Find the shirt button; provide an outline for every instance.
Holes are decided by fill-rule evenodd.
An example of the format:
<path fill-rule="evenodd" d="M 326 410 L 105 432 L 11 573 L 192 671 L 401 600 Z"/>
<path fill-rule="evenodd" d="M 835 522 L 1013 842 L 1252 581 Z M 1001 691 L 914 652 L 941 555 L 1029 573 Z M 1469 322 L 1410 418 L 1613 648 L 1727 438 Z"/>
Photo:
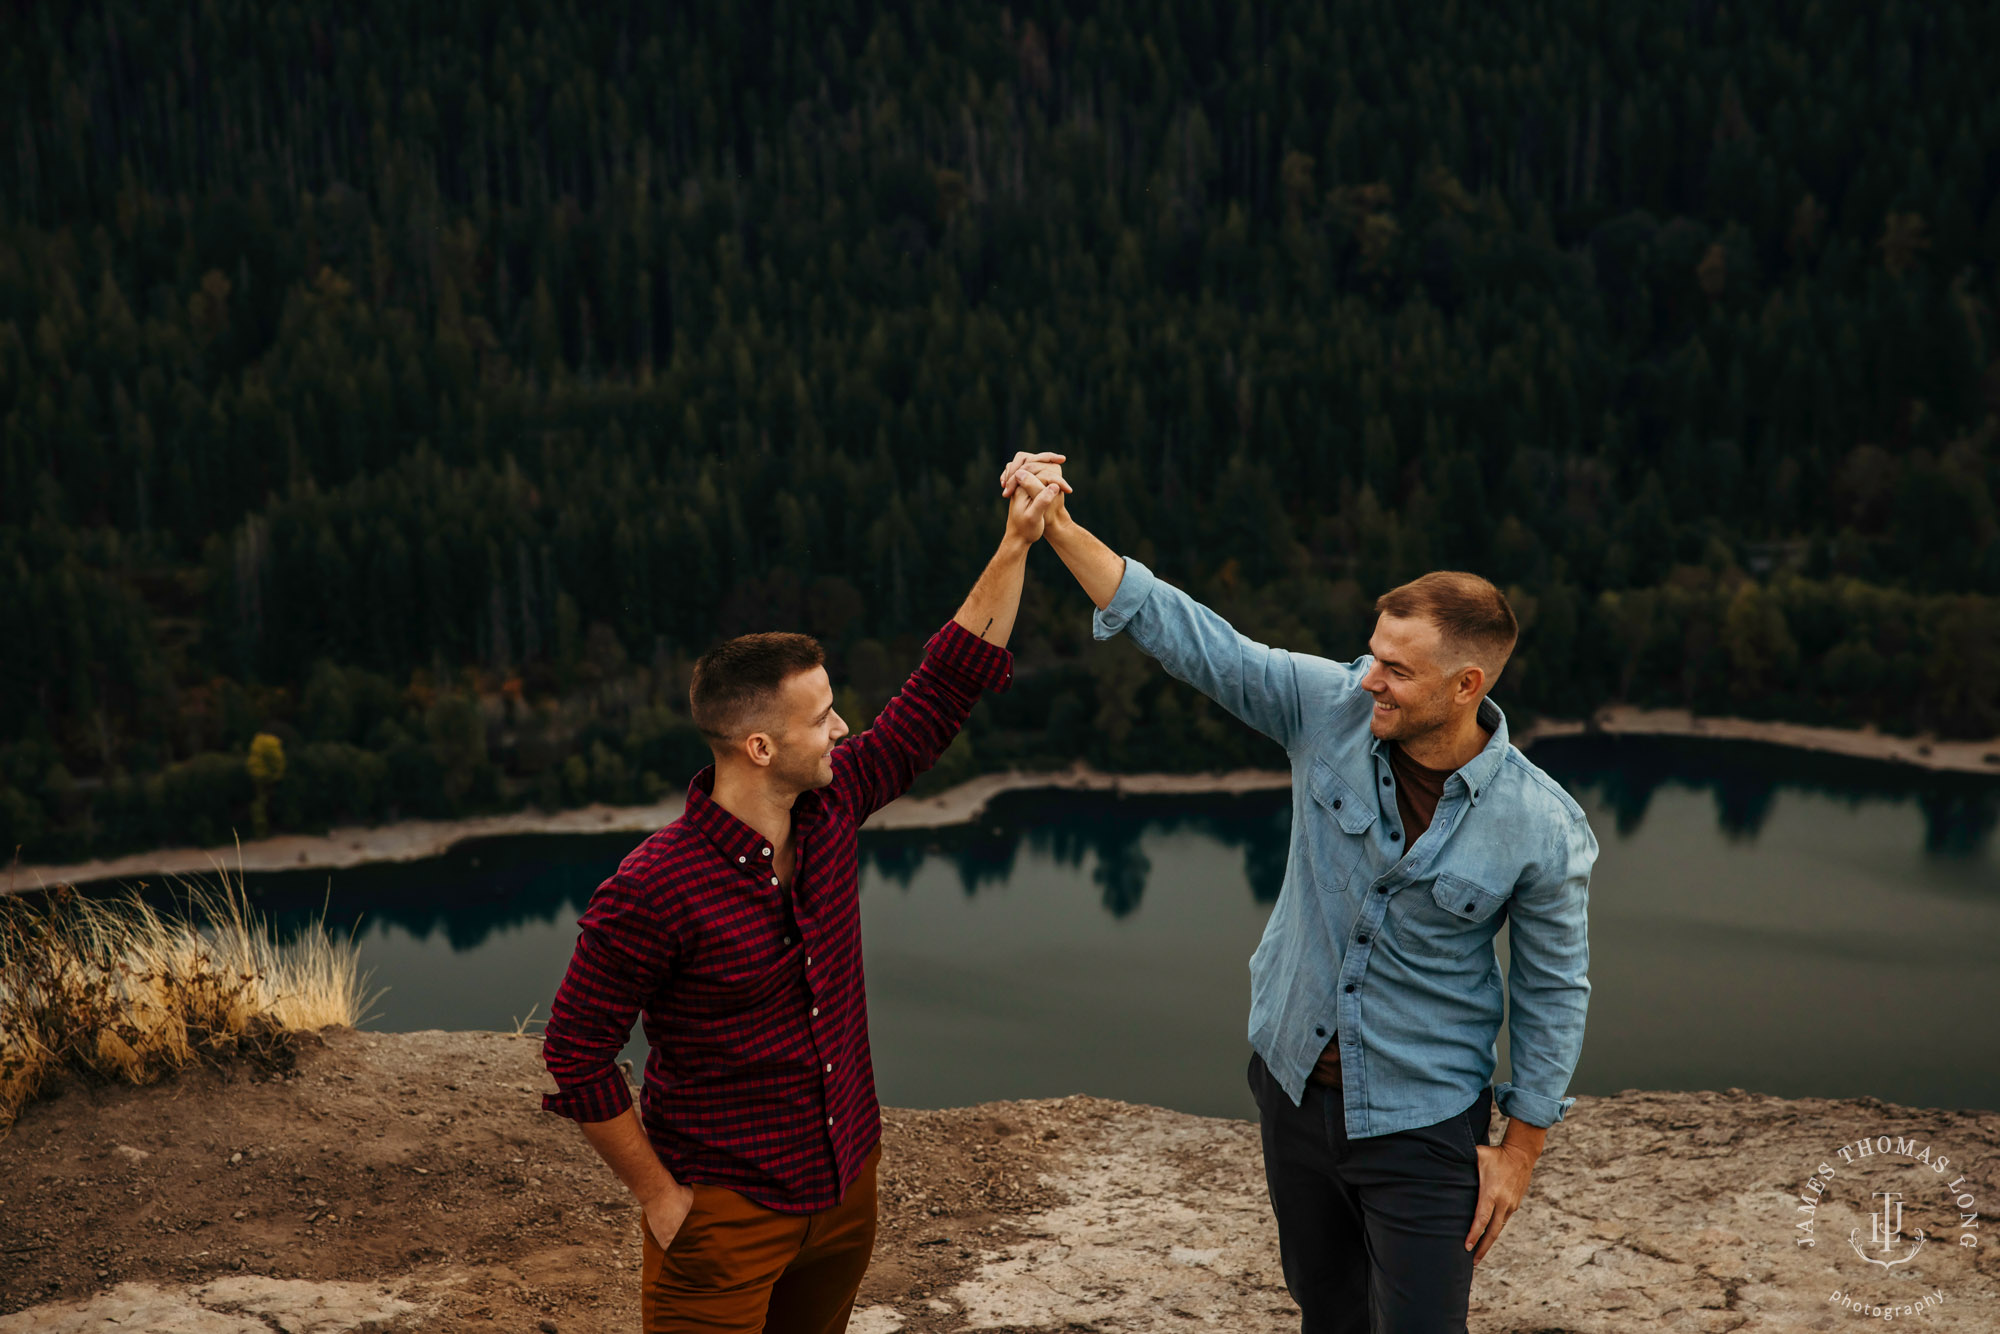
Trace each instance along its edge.
<path fill-rule="evenodd" d="M 1350 983 L 1345 986 L 1344 990 L 1349 993 L 1355 992 L 1356 988 L 1355 984 Z"/>
<path fill-rule="evenodd" d="M 811 1011 L 812 1016 L 816 1017 L 819 1015 L 820 1011 L 818 1007 L 813 1007 Z"/>
<path fill-rule="evenodd" d="M 829 1063 L 824 1066 L 826 1073 L 831 1073 L 833 1066 Z"/>
<path fill-rule="evenodd" d="M 805 962 L 808 967 L 812 965 L 812 956 L 806 956 Z"/>
<path fill-rule="evenodd" d="M 745 863 L 747 860 L 746 856 L 739 855 L 738 862 L 739 860 L 739 864 Z"/>
<path fill-rule="evenodd" d="M 763 847 L 761 854 L 763 856 L 767 856 L 771 855 L 771 849 L 768 847 Z"/>
<path fill-rule="evenodd" d="M 1326 1030 L 1322 1027 L 1316 1027 L 1315 1031 L 1316 1035 L 1322 1038 L 1326 1037 Z"/>
<path fill-rule="evenodd" d="M 1478 790 L 1472 790 L 1472 798 L 1477 799 L 1479 795 Z"/>
<path fill-rule="evenodd" d="M 1390 836 L 1392 841 L 1400 841 L 1401 836 L 1400 831 L 1391 831 Z"/>
<path fill-rule="evenodd" d="M 1378 886 L 1378 893 L 1385 894 L 1389 892 L 1387 886 Z"/>
<path fill-rule="evenodd" d="M 1370 938 L 1366 933 L 1359 933 L 1356 938 L 1359 943 L 1366 944 Z"/>
<path fill-rule="evenodd" d="M 788 946 L 791 942 L 791 938 L 787 935 L 788 936 L 783 937 L 782 943 Z"/>
<path fill-rule="evenodd" d="M 1392 782 L 1391 778 L 1385 775 L 1382 779 L 1382 784 L 1385 786 L 1391 786 Z"/>
<path fill-rule="evenodd" d="M 776 886 L 780 883 L 777 877 L 772 877 L 771 882 L 772 886 Z"/>
<path fill-rule="evenodd" d="M 835 1125 L 834 1118 L 829 1117 L 827 1121 L 828 1126 L 831 1127 Z"/>
<path fill-rule="evenodd" d="M 1341 799 L 1336 799 L 1333 803 L 1333 808 L 1337 810 L 1341 809 L 1342 805 Z"/>

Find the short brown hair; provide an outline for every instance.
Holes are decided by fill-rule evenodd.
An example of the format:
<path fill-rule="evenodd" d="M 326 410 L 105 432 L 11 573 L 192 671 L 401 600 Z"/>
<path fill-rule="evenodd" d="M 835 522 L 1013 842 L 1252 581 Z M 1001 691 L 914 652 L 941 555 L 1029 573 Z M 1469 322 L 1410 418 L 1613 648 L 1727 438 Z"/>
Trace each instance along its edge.
<path fill-rule="evenodd" d="M 826 658 L 821 644 L 809 635 L 771 631 L 735 637 L 712 648 L 695 663 L 689 689 L 691 716 L 696 726 L 711 743 L 724 744 L 734 741 L 757 708 L 767 703 L 786 679 L 800 672 L 822 666 Z"/>
<path fill-rule="evenodd" d="M 1374 606 L 1378 615 L 1427 619 L 1438 628 L 1446 646 L 1487 668 L 1490 676 L 1497 677 L 1518 640 L 1519 624 L 1504 594 L 1486 578 L 1468 572 L 1434 571 L 1380 595 Z"/>

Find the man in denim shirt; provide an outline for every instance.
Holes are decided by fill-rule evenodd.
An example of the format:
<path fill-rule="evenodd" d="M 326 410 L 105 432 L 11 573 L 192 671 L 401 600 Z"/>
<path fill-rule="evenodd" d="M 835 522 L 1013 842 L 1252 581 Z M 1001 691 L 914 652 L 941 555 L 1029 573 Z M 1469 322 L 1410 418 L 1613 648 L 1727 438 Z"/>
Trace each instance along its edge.
<path fill-rule="evenodd" d="M 1347 664 L 1264 646 L 1076 525 L 1059 496 L 1044 534 L 1098 607 L 1093 632 L 1101 640 L 1125 631 L 1168 670 L 1286 748 L 1293 772 L 1292 840 L 1283 888 L 1251 963 L 1250 1082 L 1260 1108 L 1267 1183 L 1279 1227 L 1283 1270 L 1307 1334 L 1335 1331 L 1465 1331 L 1472 1272 L 1522 1201 L 1548 1129 L 1575 1101 L 1564 1094 L 1580 1052 L 1588 998 L 1586 896 L 1598 845 L 1578 804 L 1509 742 L 1505 717 L 1486 695 L 1515 644 L 1516 621 L 1502 593 L 1477 575 L 1436 572 L 1381 597 L 1369 654 Z M 1504 1001 L 1493 937 L 1511 920 L 1508 978 L 1511 1080 L 1490 1088 Z M 1061 455 L 1021 455 L 1001 474 L 1004 494 L 1059 478 Z M 1492 1103 L 1509 1119 L 1501 1145 L 1486 1144 Z"/>

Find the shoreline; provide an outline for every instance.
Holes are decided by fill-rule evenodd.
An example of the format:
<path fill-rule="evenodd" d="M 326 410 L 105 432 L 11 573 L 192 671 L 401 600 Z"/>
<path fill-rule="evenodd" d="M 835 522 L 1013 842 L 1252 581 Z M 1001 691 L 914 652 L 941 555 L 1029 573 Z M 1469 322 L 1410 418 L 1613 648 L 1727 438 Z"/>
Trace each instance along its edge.
<path fill-rule="evenodd" d="M 25 865 L 11 868 L 0 883 L 0 894 L 30 891 L 58 884 L 211 874 L 219 868 L 249 872 L 344 869 L 368 863 L 415 861 L 437 856 L 466 841 L 513 836 L 652 832 L 681 815 L 685 799 L 677 796 L 652 805 L 619 807 L 598 804 L 552 813 L 535 810 L 443 821 L 413 820 L 378 826 L 337 827 L 319 835 L 289 834 L 217 848 L 165 848 L 72 864 Z M 2000 737 L 1984 741 L 1941 741 L 1926 737 L 1896 737 L 1871 729 L 1842 729 L 1724 717 L 1700 717 L 1681 709 L 1659 710 L 1614 704 L 1585 720 L 1543 720 L 1513 738 L 1524 751 L 1540 740 L 1585 735 L 1692 738 L 1750 742 L 1944 772 L 2000 774 Z M 866 829 L 899 831 L 964 825 L 980 818 L 995 797 L 1022 790 L 1094 791 L 1130 795 L 1235 795 L 1290 787 L 1289 771 L 1256 769 L 1182 774 L 1103 772 L 1080 762 L 1066 769 L 1040 772 L 1009 771 L 986 774 L 929 797 L 902 796 L 870 817 Z"/>

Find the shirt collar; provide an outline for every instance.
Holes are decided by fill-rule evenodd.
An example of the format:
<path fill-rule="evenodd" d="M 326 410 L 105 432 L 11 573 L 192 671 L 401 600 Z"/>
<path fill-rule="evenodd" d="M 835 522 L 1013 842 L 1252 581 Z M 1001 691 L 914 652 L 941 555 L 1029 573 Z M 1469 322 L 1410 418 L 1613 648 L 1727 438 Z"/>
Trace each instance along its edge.
<path fill-rule="evenodd" d="M 1478 706 L 1477 719 L 1481 727 L 1492 734 L 1480 753 L 1458 769 L 1455 773 L 1465 785 L 1472 804 L 1476 806 L 1486 793 L 1489 785 L 1494 778 L 1510 744 L 1508 727 L 1503 711 L 1488 697 L 1483 698 Z M 1380 737 L 1371 740 L 1371 753 L 1381 759 L 1386 759 L 1386 741 Z"/>
<path fill-rule="evenodd" d="M 772 847 L 767 839 L 721 806 L 713 799 L 714 768 L 712 764 L 698 771 L 689 782 L 683 819 L 712 843 L 732 864 L 745 865 L 770 864 Z M 808 791 L 799 795 L 793 809 L 795 836 L 804 833 L 818 820 L 822 805 L 820 792 Z"/>

